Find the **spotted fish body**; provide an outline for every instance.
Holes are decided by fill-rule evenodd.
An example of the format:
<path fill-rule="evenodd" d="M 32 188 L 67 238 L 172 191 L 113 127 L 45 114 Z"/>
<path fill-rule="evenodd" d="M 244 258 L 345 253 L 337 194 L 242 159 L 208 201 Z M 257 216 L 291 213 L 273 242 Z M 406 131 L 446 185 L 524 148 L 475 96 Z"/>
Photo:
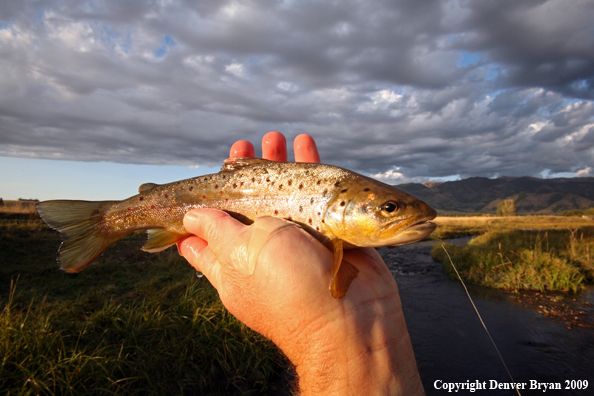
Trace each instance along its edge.
<path fill-rule="evenodd" d="M 58 259 L 62 269 L 68 272 L 76 272 L 87 266 L 115 242 L 135 230 L 148 229 L 149 238 L 142 250 L 158 252 L 190 235 L 183 227 L 183 216 L 193 208 L 214 208 L 223 210 L 247 224 L 261 216 L 274 216 L 295 222 L 311 233 L 326 236 L 327 246 L 334 252 L 334 266 L 331 290 L 334 297 L 342 297 L 358 271 L 350 264 L 342 261 L 342 249 L 359 246 L 393 246 L 414 242 L 427 236 L 436 226 L 428 221 L 435 217 L 435 211 L 423 202 L 401 190 L 342 168 L 323 164 L 275 162 L 256 158 L 235 158 L 227 160 L 219 173 L 203 176 L 162 185 L 148 183 L 141 186 L 138 194 L 122 201 L 74 201 L 62 200 L 41 202 L 37 206 L 38 213 L 50 227 L 59 231 L 63 240 Z"/>

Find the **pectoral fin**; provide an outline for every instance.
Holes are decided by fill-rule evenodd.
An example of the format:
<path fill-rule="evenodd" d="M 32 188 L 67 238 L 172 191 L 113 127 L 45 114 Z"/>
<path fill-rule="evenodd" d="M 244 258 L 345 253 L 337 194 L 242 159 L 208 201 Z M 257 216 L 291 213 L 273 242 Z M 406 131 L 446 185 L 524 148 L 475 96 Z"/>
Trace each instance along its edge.
<path fill-rule="evenodd" d="M 337 239 L 332 239 L 328 241 L 327 245 L 333 253 L 333 265 L 332 278 L 330 286 L 330 289 L 332 297 L 338 299 L 344 297 L 351 283 L 357 276 L 359 271 L 357 268 L 347 261 L 343 260 L 343 244 L 341 240 Z"/>

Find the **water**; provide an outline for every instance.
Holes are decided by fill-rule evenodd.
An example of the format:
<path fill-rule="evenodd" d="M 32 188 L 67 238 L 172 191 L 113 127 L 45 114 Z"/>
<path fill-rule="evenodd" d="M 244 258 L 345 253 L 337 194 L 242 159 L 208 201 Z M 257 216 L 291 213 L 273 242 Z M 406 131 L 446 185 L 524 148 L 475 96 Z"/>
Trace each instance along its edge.
<path fill-rule="evenodd" d="M 446 383 L 486 382 L 487 390 L 477 390 L 474 394 L 516 395 L 514 390 L 488 390 L 492 380 L 501 383 L 510 381 L 505 369 L 478 318 L 461 284 L 445 275 L 441 264 L 432 260 L 430 254 L 431 245 L 425 243 L 399 247 L 391 250 L 384 248 L 379 250 L 398 283 L 405 316 L 422 380 L 428 395 L 440 395 L 449 394 L 446 390 L 434 388 L 435 381 Z M 594 330 L 578 328 L 569 329 L 530 309 L 516 305 L 509 300 L 506 294 L 491 289 L 469 286 L 470 293 L 516 382 L 527 383 L 525 390 L 521 390 L 522 395 L 543 394 L 542 390 L 529 390 L 530 379 L 542 383 L 557 382 L 564 388 L 566 380 L 587 380 L 589 385 L 587 390 L 548 390 L 545 394 L 581 395 L 594 395 Z M 594 300 L 594 293 L 590 292 L 583 298 Z M 471 394 L 467 389 L 457 393 Z"/>

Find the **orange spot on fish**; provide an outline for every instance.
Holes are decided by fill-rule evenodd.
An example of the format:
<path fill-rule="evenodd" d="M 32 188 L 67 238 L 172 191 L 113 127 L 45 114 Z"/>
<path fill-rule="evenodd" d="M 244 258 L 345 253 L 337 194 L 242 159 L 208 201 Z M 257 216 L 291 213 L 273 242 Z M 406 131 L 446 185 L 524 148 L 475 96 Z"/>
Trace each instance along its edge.
<path fill-rule="evenodd" d="M 193 187 L 189 187 L 189 191 L 192 191 L 193 189 Z"/>
<path fill-rule="evenodd" d="M 204 199 L 206 199 L 206 196 L 204 195 L 201 197 Z"/>
<path fill-rule="evenodd" d="M 168 198 L 168 194 L 165 194 L 164 197 L 167 198 Z"/>
<path fill-rule="evenodd" d="M 130 211 L 131 211 L 131 207 L 128 207 L 127 210 Z"/>
<path fill-rule="evenodd" d="M 155 205 L 151 205 L 151 209 L 155 209 Z"/>

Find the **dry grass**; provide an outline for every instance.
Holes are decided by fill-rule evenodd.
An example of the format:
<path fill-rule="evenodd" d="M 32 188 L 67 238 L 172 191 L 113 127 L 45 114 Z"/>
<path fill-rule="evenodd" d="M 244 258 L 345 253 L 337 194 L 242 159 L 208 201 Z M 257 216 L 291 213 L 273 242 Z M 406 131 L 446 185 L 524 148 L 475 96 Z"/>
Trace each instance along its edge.
<path fill-rule="evenodd" d="M 444 240 L 461 236 L 481 235 L 465 246 L 446 245 L 461 274 L 467 281 L 485 286 L 514 290 L 553 290 L 577 292 L 586 285 L 594 282 L 594 221 L 586 218 L 559 216 L 517 216 L 511 217 L 477 216 L 475 217 L 439 217 L 434 221 L 439 225 L 432 238 Z M 437 245 L 433 251 L 433 257 L 444 263 L 446 272 L 455 278 L 454 273 L 442 249 Z"/>
<path fill-rule="evenodd" d="M 0 213 L 23 213 L 21 214 L 35 213 L 35 204 L 38 202 L 32 201 L 6 200 L 2 200 L 0 203 Z"/>
<path fill-rule="evenodd" d="M 433 234 L 434 238 L 443 239 L 472 235 L 477 235 L 492 231 L 501 231 L 517 229 L 522 230 L 559 230 L 578 229 L 583 227 L 594 226 L 594 220 L 578 217 L 554 216 L 521 216 L 503 217 L 489 216 L 455 217 L 439 216 L 433 221 L 439 226 Z"/>

